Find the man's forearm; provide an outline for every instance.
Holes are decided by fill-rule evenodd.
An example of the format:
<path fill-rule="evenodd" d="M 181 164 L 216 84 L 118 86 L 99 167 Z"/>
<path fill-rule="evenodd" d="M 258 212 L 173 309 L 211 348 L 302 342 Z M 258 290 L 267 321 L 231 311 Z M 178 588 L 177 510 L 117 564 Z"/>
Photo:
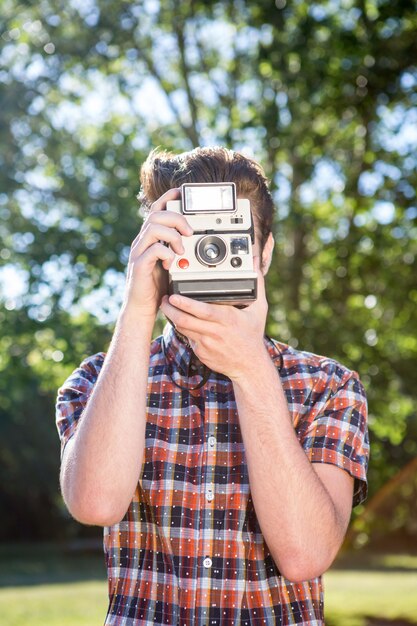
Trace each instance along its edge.
<path fill-rule="evenodd" d="M 283 574 L 292 580 L 311 578 L 321 573 L 330 565 L 340 544 L 344 531 L 340 523 L 333 501 L 308 460 L 298 441 L 290 416 L 286 399 L 278 373 L 266 350 L 252 362 L 246 374 L 233 384 L 247 460 L 251 492 L 257 517 L 267 544 L 275 561 Z"/>
<path fill-rule="evenodd" d="M 126 512 L 137 485 L 143 458 L 146 420 L 146 400 L 150 344 L 153 327 L 153 320 L 145 321 L 136 318 L 134 311 L 126 308 L 121 311 L 109 349 L 95 387 L 85 409 L 78 429 L 73 439 L 69 441 L 65 450 L 61 471 L 61 484 L 64 498 L 71 513 L 80 521 L 91 524 L 108 525 L 119 521 Z"/>

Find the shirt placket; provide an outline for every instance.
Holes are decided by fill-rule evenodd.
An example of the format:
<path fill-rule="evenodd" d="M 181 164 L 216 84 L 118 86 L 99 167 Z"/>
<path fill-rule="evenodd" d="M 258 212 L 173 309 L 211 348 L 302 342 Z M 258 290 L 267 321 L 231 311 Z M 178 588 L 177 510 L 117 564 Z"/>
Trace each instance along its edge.
<path fill-rule="evenodd" d="M 208 623 L 212 582 L 216 575 L 214 569 L 216 565 L 214 551 L 214 512 L 216 497 L 214 480 L 215 476 L 216 455 L 218 443 L 217 438 L 217 422 L 215 406 L 215 385 L 211 379 L 204 390 L 206 407 L 204 429 L 204 444 L 201 487 L 200 494 L 200 508 L 201 512 L 200 521 L 199 556 L 199 573 L 197 585 L 196 607 L 204 607 L 202 611 L 198 608 L 196 613 L 202 616 L 202 624 Z"/>

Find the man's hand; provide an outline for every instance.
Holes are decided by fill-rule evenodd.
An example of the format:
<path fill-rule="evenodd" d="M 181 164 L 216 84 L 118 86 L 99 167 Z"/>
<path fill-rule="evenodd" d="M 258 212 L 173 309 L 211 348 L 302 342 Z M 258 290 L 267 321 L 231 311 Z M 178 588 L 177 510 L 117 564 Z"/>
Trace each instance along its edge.
<path fill-rule="evenodd" d="M 181 235 L 190 236 L 193 231 L 184 216 L 166 210 L 166 201 L 179 198 L 179 189 L 171 189 L 154 202 L 140 232 L 133 242 L 130 251 L 125 298 L 108 351 L 96 383 L 89 386 L 86 403 L 85 380 L 74 397 L 80 396 L 83 400 L 72 400 L 64 410 L 73 412 L 81 406 L 83 416 L 73 437 L 68 441 L 63 455 L 61 473 L 61 489 L 69 510 L 76 519 L 84 523 L 108 526 L 119 522 L 125 514 L 137 486 L 144 457 L 149 358 L 149 350 L 155 318 L 163 295 L 167 292 L 167 272 L 177 252 L 181 254 L 183 250 Z"/>
<path fill-rule="evenodd" d="M 167 292 L 168 281 L 166 273 L 175 257 L 175 252 L 180 255 L 183 251 L 181 236 L 189 236 L 194 232 L 184 216 L 165 209 L 167 201 L 178 199 L 180 195 L 179 189 L 175 188 L 168 191 L 153 203 L 138 235 L 132 243 L 130 253 L 128 266 L 125 305 L 132 309 L 143 318 L 155 319 L 163 294 Z M 170 244 L 169 248 L 164 243 Z"/>
<path fill-rule="evenodd" d="M 268 307 L 265 292 L 264 278 L 259 265 L 259 257 L 254 257 L 254 265 L 258 275 L 258 299 L 243 309 L 239 309 L 232 305 L 205 303 L 183 296 L 175 295 L 163 297 L 160 308 L 169 320 L 174 324 L 178 331 L 187 337 L 196 356 L 208 367 L 214 371 L 224 374 L 232 380 L 237 380 L 244 373 L 248 366 L 253 367 L 257 357 L 265 359 L 264 331 Z"/>

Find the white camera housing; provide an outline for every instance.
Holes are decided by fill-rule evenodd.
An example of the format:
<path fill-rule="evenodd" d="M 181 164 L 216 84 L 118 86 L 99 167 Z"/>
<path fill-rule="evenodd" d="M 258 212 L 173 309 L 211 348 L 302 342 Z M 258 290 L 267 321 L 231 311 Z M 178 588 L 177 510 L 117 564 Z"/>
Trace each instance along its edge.
<path fill-rule="evenodd" d="M 248 199 L 237 199 L 235 183 L 229 182 L 223 183 L 184 183 L 181 188 L 181 200 L 167 202 L 166 209 L 184 215 L 194 231 L 193 236 L 181 237 L 185 252 L 176 256 L 168 272 L 169 278 L 169 294 L 175 293 L 203 301 L 244 306 L 257 298 L 257 275 L 253 265 L 254 226 Z"/>

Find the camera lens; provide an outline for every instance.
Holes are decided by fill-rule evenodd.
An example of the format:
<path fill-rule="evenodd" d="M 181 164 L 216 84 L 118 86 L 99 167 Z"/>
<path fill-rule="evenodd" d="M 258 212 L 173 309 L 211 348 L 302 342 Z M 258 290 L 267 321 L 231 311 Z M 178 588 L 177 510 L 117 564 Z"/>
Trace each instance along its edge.
<path fill-rule="evenodd" d="M 200 262 L 206 265 L 214 266 L 219 264 L 224 261 L 227 253 L 226 243 L 220 237 L 213 235 L 207 235 L 198 242 L 196 249 L 196 256 Z"/>
<path fill-rule="evenodd" d="M 214 260 L 219 257 L 220 251 L 220 250 L 218 245 L 214 243 L 210 243 L 204 248 L 204 252 L 207 257 L 213 260 Z"/>

